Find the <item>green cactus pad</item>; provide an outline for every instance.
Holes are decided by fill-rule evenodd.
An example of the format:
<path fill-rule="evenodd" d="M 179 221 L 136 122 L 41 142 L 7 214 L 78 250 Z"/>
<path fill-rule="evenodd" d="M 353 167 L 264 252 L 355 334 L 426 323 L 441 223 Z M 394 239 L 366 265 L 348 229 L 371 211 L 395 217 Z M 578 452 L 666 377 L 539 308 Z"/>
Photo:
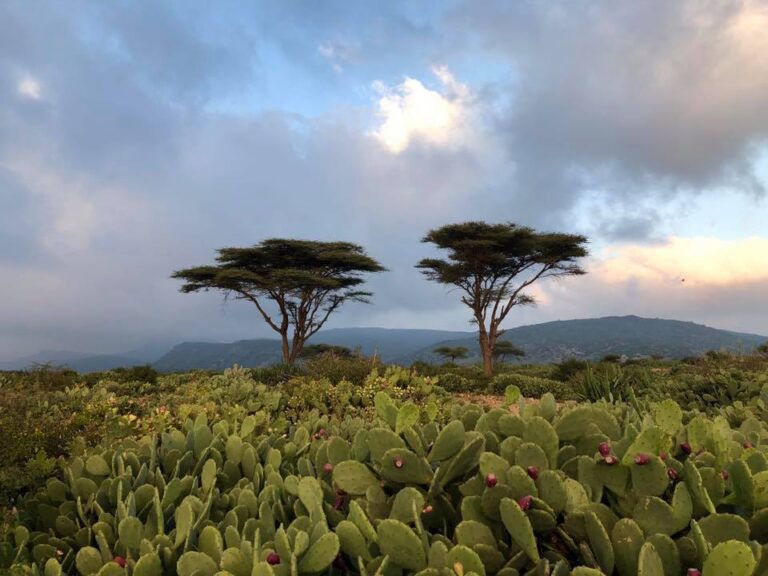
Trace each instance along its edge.
<path fill-rule="evenodd" d="M 590 511 L 586 511 L 584 517 L 586 530 L 588 537 L 590 546 L 594 553 L 600 567 L 606 574 L 611 574 L 614 568 L 615 562 L 613 547 L 607 531 L 594 512 Z"/>
<path fill-rule="evenodd" d="M 655 405 L 652 410 L 653 418 L 657 426 L 663 430 L 667 434 L 671 436 L 675 435 L 682 425 L 682 411 L 679 405 L 674 401 L 670 399 L 666 399 L 660 403 Z"/>
<path fill-rule="evenodd" d="M 461 573 L 467 576 L 473 573 L 479 576 L 485 576 L 486 572 L 485 567 L 480 557 L 471 549 L 462 545 L 457 545 L 449 550 L 446 560 L 448 567 L 453 569 L 455 573 L 459 574 L 456 569 L 460 567 Z"/>
<path fill-rule="evenodd" d="M 654 546 L 651 542 L 646 542 L 641 548 L 638 560 L 638 576 L 665 576 L 663 563 L 659 555 Z"/>
<path fill-rule="evenodd" d="M 347 460 L 337 464 L 333 470 L 333 481 L 339 488 L 352 495 L 363 495 L 370 486 L 379 485 L 379 480 L 370 469 L 363 463 L 353 460 Z"/>
<path fill-rule="evenodd" d="M 615 551 L 615 562 L 616 568 L 620 576 L 636 576 L 638 569 L 638 560 L 641 549 L 644 543 L 644 535 L 639 525 L 633 520 L 629 518 L 618 520 L 611 531 L 611 542 Z"/>
<path fill-rule="evenodd" d="M 704 562 L 703 567 L 702 576 L 748 576 L 752 575 L 757 563 L 751 549 L 747 544 L 735 540 L 720 543 L 712 549 Z"/>
<path fill-rule="evenodd" d="M 368 562 L 372 559 L 367 544 L 366 540 L 360 531 L 354 523 L 348 520 L 342 520 L 336 527 L 335 531 L 339 538 L 341 550 L 351 558 L 359 557 Z"/>
<path fill-rule="evenodd" d="M 405 487 L 397 493 L 392 503 L 389 516 L 390 518 L 399 520 L 404 523 L 412 525 L 416 520 L 415 514 L 421 514 L 425 502 L 424 497 L 421 492 L 412 487 Z"/>
<path fill-rule="evenodd" d="M 87 473 L 93 476 L 107 476 L 111 473 L 111 469 L 109 465 L 103 457 L 99 455 L 92 455 L 85 461 L 85 469 Z"/>
<path fill-rule="evenodd" d="M 217 572 L 218 568 L 215 562 L 210 557 L 203 553 L 195 551 L 188 551 L 181 555 L 177 562 L 176 567 L 178 576 L 212 576 Z"/>
<path fill-rule="evenodd" d="M 133 572 L 133 576 L 163 576 L 163 566 L 159 555 L 155 553 L 149 553 L 141 556 L 134 567 Z"/>
<path fill-rule="evenodd" d="M 631 479 L 632 487 L 638 496 L 661 496 L 666 490 L 669 485 L 669 479 L 666 464 L 657 456 L 653 455 L 649 455 L 648 463 L 641 465 L 633 463 L 629 466 L 631 474 Z"/>
<path fill-rule="evenodd" d="M 101 554 L 95 547 L 87 546 L 78 551 L 75 558 L 75 562 L 77 569 L 82 576 L 87 576 L 91 574 L 96 574 L 104 564 Z"/>
<path fill-rule="evenodd" d="M 439 433 L 429 454 L 428 458 L 430 462 L 440 462 L 452 457 L 460 451 L 464 444 L 465 438 L 465 430 L 463 424 L 458 420 L 454 420 L 444 427 Z"/>
<path fill-rule="evenodd" d="M 298 565 L 299 571 L 312 574 L 320 572 L 328 568 L 339 553 L 340 545 L 339 537 L 335 533 L 329 532 L 319 537 L 309 548 L 299 561 Z"/>
<path fill-rule="evenodd" d="M 143 537 L 144 525 L 138 518 L 133 517 L 129 517 L 122 520 L 118 526 L 118 533 L 120 542 L 128 548 L 137 550 Z"/>
<path fill-rule="evenodd" d="M 412 484 L 429 485 L 432 481 L 433 475 L 431 467 L 425 458 L 420 458 L 413 452 L 405 448 L 394 448 L 386 451 L 381 460 L 382 464 L 381 473 L 382 477 L 389 481 L 407 484 Z"/>
<path fill-rule="evenodd" d="M 405 429 L 412 426 L 418 422 L 420 413 L 419 409 L 413 401 L 408 401 L 400 407 L 397 413 L 395 430 L 397 434 L 401 434 Z"/>
<path fill-rule="evenodd" d="M 639 454 L 658 455 L 663 452 L 669 452 L 670 446 L 670 442 L 669 438 L 661 428 L 654 426 L 642 430 L 629 447 L 622 458 L 622 464 L 628 466 L 632 464 L 635 457 Z"/>
<path fill-rule="evenodd" d="M 505 497 L 501 502 L 500 507 L 500 512 L 503 524 L 511 536 L 513 540 L 526 554 L 533 562 L 538 562 L 540 558 L 532 526 L 530 522 L 516 501 Z"/>
<path fill-rule="evenodd" d="M 383 554 L 389 556 L 392 562 L 405 569 L 418 572 L 426 567 L 426 554 L 421 539 L 405 524 L 397 520 L 388 519 L 383 521 L 378 525 L 377 532 L 379 545 Z"/>
<path fill-rule="evenodd" d="M 730 540 L 737 540 L 747 543 L 750 539 L 750 528 L 748 523 L 740 516 L 734 514 L 720 513 L 710 515 L 700 519 L 698 522 L 700 528 L 710 546 L 716 546 L 721 543 Z"/>
<path fill-rule="evenodd" d="M 472 520 L 464 520 L 456 526 L 454 536 L 457 543 L 472 548 L 478 544 L 483 544 L 497 549 L 497 541 L 490 528 L 485 524 L 481 522 Z"/>

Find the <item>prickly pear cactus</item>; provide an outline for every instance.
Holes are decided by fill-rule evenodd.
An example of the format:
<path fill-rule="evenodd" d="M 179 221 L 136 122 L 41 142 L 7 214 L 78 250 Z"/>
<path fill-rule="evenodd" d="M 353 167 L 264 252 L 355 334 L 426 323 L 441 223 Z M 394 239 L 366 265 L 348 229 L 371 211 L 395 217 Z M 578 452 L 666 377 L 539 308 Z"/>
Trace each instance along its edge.
<path fill-rule="evenodd" d="M 662 576 L 700 569 L 705 576 L 749 575 L 768 561 L 761 547 L 768 539 L 768 431 L 760 419 L 743 420 L 733 430 L 724 417 L 693 416 L 670 401 L 653 404 L 600 403 L 561 407 L 548 398 L 539 405 L 524 402 L 519 413 L 454 403 L 434 409 L 380 392 L 369 421 L 309 414 L 275 428 L 263 413 L 187 418 L 182 427 L 92 448 L 70 461 L 61 475 L 18 501 L 18 520 L 0 549 L 0 568 L 13 566 L 14 573 L 53 576 L 61 574 L 159 576 L 164 574 L 191 575 L 277 576 L 327 574 L 450 576 L 544 574 Z M 397 385 L 406 375 L 394 372 L 388 375 Z"/>

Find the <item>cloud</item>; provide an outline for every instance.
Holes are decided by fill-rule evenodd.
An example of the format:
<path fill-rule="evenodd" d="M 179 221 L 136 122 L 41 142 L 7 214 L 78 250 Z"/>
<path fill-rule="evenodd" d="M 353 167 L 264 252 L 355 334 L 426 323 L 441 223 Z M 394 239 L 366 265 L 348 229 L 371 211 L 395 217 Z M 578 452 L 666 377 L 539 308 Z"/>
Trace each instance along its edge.
<path fill-rule="evenodd" d="M 42 96 L 42 87 L 39 81 L 32 76 L 26 75 L 19 80 L 17 84 L 17 92 L 22 96 L 28 99 L 35 100 L 40 100 Z"/>
<path fill-rule="evenodd" d="M 622 0 L 614 2 L 506 2 L 482 0 L 462 3 L 448 19 L 457 37 L 464 38 L 464 47 L 474 46 L 509 64 L 510 73 L 503 91 L 508 97 L 507 109 L 498 117 L 497 128 L 517 169 L 508 189 L 509 205 L 522 204 L 526 213 L 556 212 L 563 223 L 585 194 L 598 189 L 632 212 L 634 204 L 651 197 L 659 206 L 680 195 L 701 196 L 715 195 L 723 185 L 749 194 L 762 193 L 765 183 L 755 173 L 755 156 L 768 139 L 768 37 L 763 33 L 768 25 L 768 4 L 760 1 L 712 1 L 686 0 L 679 2 Z M 636 235 L 637 227 L 629 227 L 628 234 Z"/>
<path fill-rule="evenodd" d="M 695 321 L 717 327 L 768 335 L 768 290 L 768 237 L 756 237 L 728 240 L 706 237 L 671 237 L 654 245 L 630 243 L 607 248 L 585 263 L 587 276 L 540 284 L 547 297 L 546 302 L 536 310 L 521 310 L 510 320 L 516 324 L 536 321 L 627 314 Z"/>
<path fill-rule="evenodd" d="M 748 239 L 729 241 L 716 238 L 686 238 L 672 237 L 662 244 L 650 246 L 636 245 L 623 246 L 607 249 L 605 258 L 594 272 L 610 283 L 621 283 L 629 281 L 638 281 L 664 285 L 685 283 L 685 287 L 725 287 L 741 284 L 765 282 L 768 286 L 768 238 L 754 237 Z"/>
<path fill-rule="evenodd" d="M 428 89 L 420 80 L 408 77 L 400 84 L 392 88 L 377 80 L 372 87 L 381 95 L 377 104 L 380 124 L 372 133 L 391 153 L 398 154 L 408 148 L 412 141 L 418 141 L 442 147 L 461 145 L 469 127 L 468 103 L 470 96 L 468 87 L 458 82 L 446 67 L 433 68 L 433 73 L 440 80 L 442 91 Z"/>

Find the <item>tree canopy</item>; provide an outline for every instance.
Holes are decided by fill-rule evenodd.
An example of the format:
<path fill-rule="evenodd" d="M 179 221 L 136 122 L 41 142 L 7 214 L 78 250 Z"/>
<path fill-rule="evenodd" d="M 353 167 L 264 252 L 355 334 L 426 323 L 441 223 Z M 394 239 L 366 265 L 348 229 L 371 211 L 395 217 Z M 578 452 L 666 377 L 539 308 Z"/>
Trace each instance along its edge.
<path fill-rule="evenodd" d="M 385 271 L 384 267 L 365 253 L 362 247 L 351 243 L 272 238 L 250 247 L 236 247 L 217 249 L 216 264 L 177 270 L 171 277 L 185 281 L 179 291 L 186 293 L 213 290 L 223 291 L 226 298 L 249 301 L 256 306 L 267 325 L 281 335 L 284 362 L 292 364 L 303 349 L 304 343 L 323 326 L 331 314 L 346 302 L 368 302 L 372 293 L 358 289 L 365 281 L 361 274 Z M 272 303 L 271 308 L 266 305 L 267 301 Z"/>
<path fill-rule="evenodd" d="M 516 346 L 510 340 L 498 340 L 495 345 L 493 352 L 494 359 L 498 359 L 502 363 L 507 356 L 520 357 L 526 356 L 524 351 Z"/>
<path fill-rule="evenodd" d="M 442 346 L 434 349 L 435 353 L 447 359 L 450 359 L 451 364 L 457 359 L 463 359 L 467 357 L 469 352 L 468 348 L 460 346 L 453 347 L 447 346 Z"/>
<path fill-rule="evenodd" d="M 474 221 L 448 225 L 432 230 L 423 238 L 423 242 L 432 244 L 448 252 L 447 258 L 425 258 L 416 265 L 428 279 L 459 288 L 462 292 L 461 301 L 472 310 L 472 321 L 478 325 L 480 346 L 483 356 L 485 373 L 491 376 L 493 367 L 493 353 L 498 337 L 504 333 L 501 324 L 515 306 L 533 304 L 535 299 L 525 290 L 534 283 L 548 277 L 580 275 L 586 273 L 577 263 L 578 259 L 587 255 L 587 238 L 580 235 L 560 233 L 540 233 L 531 228 L 511 223 L 492 224 Z"/>
<path fill-rule="evenodd" d="M 308 345 L 305 346 L 300 354 L 300 358 L 307 359 L 328 355 L 343 358 L 350 358 L 354 356 L 353 351 L 347 347 L 339 345 L 334 345 L 323 343 Z"/>

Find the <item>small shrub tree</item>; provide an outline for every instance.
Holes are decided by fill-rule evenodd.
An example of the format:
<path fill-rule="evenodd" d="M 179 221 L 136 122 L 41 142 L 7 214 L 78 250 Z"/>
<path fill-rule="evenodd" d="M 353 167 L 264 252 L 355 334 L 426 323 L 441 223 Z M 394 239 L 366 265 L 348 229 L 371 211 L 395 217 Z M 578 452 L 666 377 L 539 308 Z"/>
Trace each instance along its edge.
<path fill-rule="evenodd" d="M 516 346 L 511 342 L 507 340 L 501 340 L 497 342 L 493 352 L 494 360 L 503 363 L 508 355 L 515 358 L 520 358 L 525 356 L 525 352 Z"/>
<path fill-rule="evenodd" d="M 463 359 L 467 358 L 469 350 L 465 347 L 458 346 L 456 347 L 442 346 L 434 349 L 435 353 L 447 359 L 452 363 L 454 363 L 456 359 Z"/>

